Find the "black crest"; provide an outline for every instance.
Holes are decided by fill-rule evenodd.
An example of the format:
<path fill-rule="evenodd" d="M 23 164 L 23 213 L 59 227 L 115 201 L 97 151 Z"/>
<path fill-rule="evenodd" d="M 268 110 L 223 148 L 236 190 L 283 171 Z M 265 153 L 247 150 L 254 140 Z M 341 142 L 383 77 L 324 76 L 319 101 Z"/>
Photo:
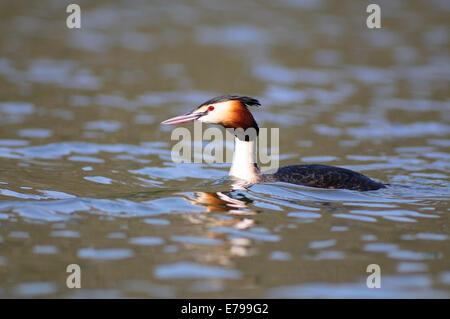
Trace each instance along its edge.
<path fill-rule="evenodd" d="M 237 100 L 247 107 L 250 106 L 257 106 L 255 107 L 261 106 L 260 102 L 256 99 L 247 96 L 231 95 L 225 95 L 221 96 L 218 96 L 211 99 L 205 102 L 198 106 L 199 107 L 206 105 L 217 103 L 224 102 L 232 100 Z"/>

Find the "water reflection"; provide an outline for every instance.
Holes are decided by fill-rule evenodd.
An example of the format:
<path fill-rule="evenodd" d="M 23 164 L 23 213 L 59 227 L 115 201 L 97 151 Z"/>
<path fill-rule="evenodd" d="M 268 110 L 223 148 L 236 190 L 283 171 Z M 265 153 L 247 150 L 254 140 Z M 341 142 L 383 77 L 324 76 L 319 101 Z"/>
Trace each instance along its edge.
<path fill-rule="evenodd" d="M 221 241 L 214 241 L 222 246 L 224 238 L 226 240 L 230 256 L 248 256 L 250 253 L 249 249 L 252 245 L 251 239 L 255 239 L 264 240 L 264 236 L 260 236 L 251 230 L 255 223 L 251 216 L 259 212 L 248 209 L 248 204 L 250 201 L 241 194 L 238 196 L 229 192 L 226 193 L 222 192 L 196 192 L 190 196 L 185 194 L 185 197 L 190 203 L 206 207 L 206 212 L 211 213 L 226 213 L 226 215 L 212 215 L 188 216 L 189 221 L 195 224 L 204 223 L 208 224 L 208 233 L 204 236 L 215 238 L 221 238 Z M 203 241 L 203 245 L 206 239 L 202 239 L 196 238 L 195 242 Z M 192 237 L 186 241 L 192 243 Z M 239 199 L 232 197 L 233 195 Z M 227 264 L 231 263 L 228 260 Z"/>

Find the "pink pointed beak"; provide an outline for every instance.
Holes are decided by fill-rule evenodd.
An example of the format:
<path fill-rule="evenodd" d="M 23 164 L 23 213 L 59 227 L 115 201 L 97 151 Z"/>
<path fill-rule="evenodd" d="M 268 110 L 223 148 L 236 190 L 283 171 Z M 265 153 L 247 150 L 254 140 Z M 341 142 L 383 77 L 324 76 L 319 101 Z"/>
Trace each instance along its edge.
<path fill-rule="evenodd" d="M 179 116 L 171 118 L 160 123 L 163 124 L 168 124 L 172 125 L 177 124 L 192 122 L 196 120 L 205 114 L 205 112 L 199 112 L 195 113 L 189 112 L 189 113 Z"/>

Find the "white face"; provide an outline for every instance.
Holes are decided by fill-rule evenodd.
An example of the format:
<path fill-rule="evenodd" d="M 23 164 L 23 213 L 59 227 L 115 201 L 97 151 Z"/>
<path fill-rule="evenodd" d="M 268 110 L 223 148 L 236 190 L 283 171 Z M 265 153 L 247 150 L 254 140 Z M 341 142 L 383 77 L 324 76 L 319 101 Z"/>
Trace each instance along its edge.
<path fill-rule="evenodd" d="M 204 123 L 216 124 L 220 124 L 232 115 L 232 109 L 234 104 L 233 101 L 228 101 L 224 102 L 218 103 L 203 106 L 194 112 L 194 113 L 207 111 L 208 113 L 198 119 L 200 121 Z"/>
<path fill-rule="evenodd" d="M 162 124 L 168 124 L 172 125 L 191 122 L 197 120 L 201 122 L 221 125 L 227 128 L 247 128 L 256 125 L 252 115 L 244 105 L 239 100 L 229 100 L 222 102 L 203 105 L 192 112 L 163 121 Z"/>

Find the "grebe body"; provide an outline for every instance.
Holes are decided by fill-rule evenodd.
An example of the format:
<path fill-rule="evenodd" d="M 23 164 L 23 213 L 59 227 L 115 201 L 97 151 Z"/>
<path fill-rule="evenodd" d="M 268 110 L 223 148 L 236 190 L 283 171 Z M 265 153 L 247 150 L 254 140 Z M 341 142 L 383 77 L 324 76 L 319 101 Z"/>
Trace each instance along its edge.
<path fill-rule="evenodd" d="M 344 168 L 318 164 L 310 164 L 306 165 L 297 165 L 287 166 L 279 168 L 277 172 L 273 174 L 264 174 L 263 180 L 267 182 L 274 181 L 285 182 L 289 183 L 321 188 L 340 189 L 348 189 L 361 191 L 376 190 L 382 188 L 386 188 L 384 184 L 375 181 L 360 173 Z"/>
<path fill-rule="evenodd" d="M 216 97 L 205 102 L 196 108 L 192 112 L 163 121 L 162 124 L 178 124 L 190 122 L 197 120 L 205 123 L 216 124 L 229 128 L 247 130 L 251 129 L 255 132 L 254 136 L 235 134 L 235 146 L 232 164 L 229 175 L 240 180 L 250 183 L 273 182 L 283 182 L 320 188 L 337 189 L 348 189 L 362 191 L 375 190 L 386 187 L 384 184 L 377 182 L 362 174 L 348 169 L 320 164 L 296 165 L 281 167 L 276 172 L 264 174 L 259 169 L 256 159 L 256 143 L 255 139 L 259 131 L 258 125 L 248 108 L 250 106 L 260 106 L 259 101 L 251 97 L 234 95 L 225 95 Z"/>

